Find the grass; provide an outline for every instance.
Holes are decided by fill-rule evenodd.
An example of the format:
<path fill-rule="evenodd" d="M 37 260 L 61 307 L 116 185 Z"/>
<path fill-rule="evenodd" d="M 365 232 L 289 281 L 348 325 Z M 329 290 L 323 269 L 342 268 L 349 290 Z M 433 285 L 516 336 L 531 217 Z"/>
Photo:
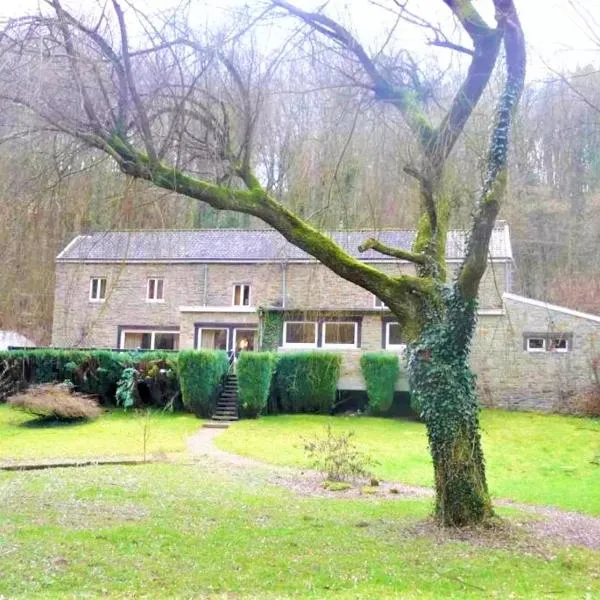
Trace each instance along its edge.
<path fill-rule="evenodd" d="M 0 597 L 36 599 L 73 597 L 150 598 L 341 598 L 363 599 L 412 598 L 591 598 L 600 592 L 597 553 L 588 550 L 554 546 L 534 539 L 517 526 L 505 532 L 479 533 L 462 540 L 436 531 L 424 521 L 431 504 L 415 500 L 357 500 L 300 498 L 267 484 L 259 469 L 220 472 L 208 465 L 148 465 L 132 467 L 94 467 L 0 474 L 0 555 Z"/>
<path fill-rule="evenodd" d="M 482 414 L 483 441 L 490 489 L 494 496 L 529 503 L 554 506 L 600 516 L 600 466 L 592 461 L 600 454 L 600 421 L 563 416 L 486 410 Z M 365 417 L 325 417 L 300 415 L 292 416 L 265 417 L 255 421 L 241 421 L 214 441 L 224 450 L 278 464 L 294 466 L 308 466 L 302 447 L 302 437 L 322 436 L 327 422 L 337 431 L 354 430 L 356 443 L 380 463 L 374 469 L 376 475 L 387 480 L 427 486 L 432 486 L 432 470 L 424 425 L 414 421 L 382 419 Z"/>
<path fill-rule="evenodd" d="M 16 410 L 6 405 L 0 405 L 0 461 L 61 458 L 106 457 L 123 455 L 128 456 L 141 456 L 143 452 L 143 441 L 146 419 L 132 412 L 114 411 L 105 413 L 95 421 L 71 424 L 41 425 L 36 418 Z M 148 423 L 147 454 L 163 452 L 168 454 L 183 452 L 186 448 L 186 438 L 198 430 L 202 422 L 190 415 L 153 412 Z"/>

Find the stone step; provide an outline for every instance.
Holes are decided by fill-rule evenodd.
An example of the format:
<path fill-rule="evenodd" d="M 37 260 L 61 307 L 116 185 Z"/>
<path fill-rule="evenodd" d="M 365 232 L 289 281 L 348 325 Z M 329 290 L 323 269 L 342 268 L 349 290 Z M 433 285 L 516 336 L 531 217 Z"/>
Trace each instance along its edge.
<path fill-rule="evenodd" d="M 218 422 L 207 422 L 203 424 L 203 428 L 225 429 L 229 427 L 229 423 L 227 422 L 220 422 L 216 421 Z"/>
<path fill-rule="evenodd" d="M 225 415 L 232 414 L 237 416 L 238 413 L 237 409 L 218 409 L 214 411 L 214 414 L 219 415 Z"/>
<path fill-rule="evenodd" d="M 239 420 L 238 417 L 213 415 L 212 420 L 217 421 L 235 421 Z"/>

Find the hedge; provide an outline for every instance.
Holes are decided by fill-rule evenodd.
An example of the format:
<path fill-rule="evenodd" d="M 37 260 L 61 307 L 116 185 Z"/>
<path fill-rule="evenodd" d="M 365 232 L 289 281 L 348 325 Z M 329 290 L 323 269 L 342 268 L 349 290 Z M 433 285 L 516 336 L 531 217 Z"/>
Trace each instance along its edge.
<path fill-rule="evenodd" d="M 279 407 L 282 412 L 291 413 L 330 413 L 336 400 L 337 382 L 339 378 L 341 358 L 338 354 L 317 351 L 315 352 L 283 353 L 279 356 L 275 373 L 275 393 L 279 402 Z"/>
<path fill-rule="evenodd" d="M 361 371 L 365 380 L 367 394 L 369 401 L 368 408 L 370 412 L 377 414 L 389 410 L 393 402 L 395 386 L 400 372 L 399 361 L 398 355 L 390 352 L 374 352 L 362 354 L 360 361 Z"/>
<path fill-rule="evenodd" d="M 178 371 L 183 403 L 186 408 L 201 417 L 210 417 L 224 377 L 227 372 L 229 365 L 228 354 L 223 351 L 197 350 L 179 351 L 178 362 Z"/>
<path fill-rule="evenodd" d="M 273 354 L 266 352 L 241 352 L 236 365 L 236 370 L 238 385 L 238 394 L 239 404 L 242 416 L 249 418 L 256 418 L 266 410 L 276 360 Z"/>
<path fill-rule="evenodd" d="M 178 386 L 175 378 L 166 385 L 163 380 L 165 371 L 170 369 L 172 373 L 177 369 L 173 361 L 177 356 L 163 351 L 135 352 L 115 352 L 107 350 L 86 350 L 34 349 L 33 350 L 0 351 L 0 400 L 4 400 L 9 394 L 28 384 L 40 384 L 70 380 L 74 385 L 77 392 L 98 396 L 103 405 L 114 405 L 117 386 L 125 368 L 133 368 L 140 372 L 140 388 L 138 396 L 145 402 L 160 406 L 165 404 L 178 394 Z"/>

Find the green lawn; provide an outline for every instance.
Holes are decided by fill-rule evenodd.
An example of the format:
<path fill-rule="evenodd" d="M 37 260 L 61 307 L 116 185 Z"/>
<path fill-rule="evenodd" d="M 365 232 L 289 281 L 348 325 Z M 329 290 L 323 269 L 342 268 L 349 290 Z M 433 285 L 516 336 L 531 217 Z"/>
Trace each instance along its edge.
<path fill-rule="evenodd" d="M 486 410 L 482 415 L 483 441 L 488 467 L 488 480 L 493 496 L 546 505 L 551 505 L 600 516 L 600 465 L 592 461 L 600 454 L 600 421 L 561 416 Z M 355 431 L 357 444 L 380 463 L 374 470 L 381 477 L 387 480 L 427 486 L 432 485 L 432 472 L 424 425 L 417 422 L 363 417 L 327 417 L 298 415 L 270 417 L 240 422 L 216 439 L 216 445 L 225 450 L 282 465 L 306 466 L 301 438 L 322 435 L 327 422 L 336 430 Z"/>
<path fill-rule="evenodd" d="M 394 500 L 303 499 L 267 484 L 260 470 L 219 471 L 206 464 L 92 467 L 0 474 L 0 597 L 13 598 L 267 598 L 438 598 L 455 599 L 484 598 L 593 598 L 600 591 L 597 553 L 534 540 L 516 526 L 507 533 L 484 534 L 465 542 L 417 525 L 431 510 L 430 502 Z"/>
<path fill-rule="evenodd" d="M 75 458 L 90 457 L 105 457 L 121 455 L 138 456 L 143 454 L 143 445 L 145 418 L 141 418 L 132 412 L 115 411 L 106 413 L 96 421 L 68 425 L 46 426 L 39 426 L 36 418 L 12 409 L 9 405 L 0 405 L 0 461 L 23 459 Z M 147 424 L 147 453 L 176 453 L 186 451 L 186 438 L 198 430 L 202 422 L 190 415 L 153 412 Z"/>

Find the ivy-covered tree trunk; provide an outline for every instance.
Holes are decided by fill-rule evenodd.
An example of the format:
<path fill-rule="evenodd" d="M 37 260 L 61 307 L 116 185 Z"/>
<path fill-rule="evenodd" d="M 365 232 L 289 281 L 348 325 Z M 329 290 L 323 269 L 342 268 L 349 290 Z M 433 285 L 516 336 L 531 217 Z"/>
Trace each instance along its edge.
<path fill-rule="evenodd" d="M 441 310 L 437 310 L 439 316 L 431 318 L 416 342 L 409 347 L 408 373 L 415 407 L 421 414 L 427 426 L 428 439 L 433 462 L 436 494 L 435 514 L 443 525 L 460 526 L 481 522 L 492 516 L 493 512 L 486 481 L 485 466 L 479 430 L 479 407 L 476 392 L 475 377 L 469 366 L 470 347 L 475 326 L 477 304 L 475 300 L 463 301 L 458 287 L 442 290 Z"/>

